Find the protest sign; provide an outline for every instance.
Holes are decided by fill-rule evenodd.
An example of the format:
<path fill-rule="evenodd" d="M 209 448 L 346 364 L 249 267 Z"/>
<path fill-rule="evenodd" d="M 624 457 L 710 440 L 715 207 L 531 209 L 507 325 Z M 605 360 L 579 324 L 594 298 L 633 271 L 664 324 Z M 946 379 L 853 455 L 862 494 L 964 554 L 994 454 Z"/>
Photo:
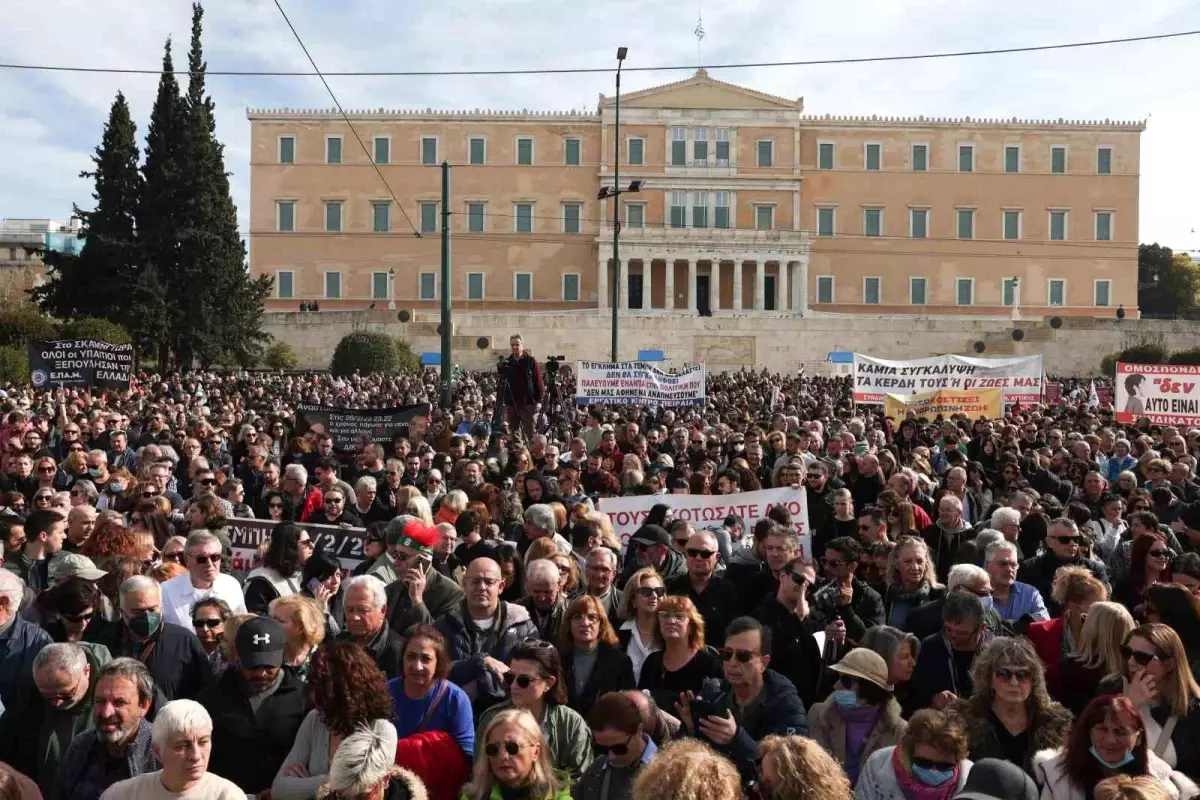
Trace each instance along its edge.
<path fill-rule="evenodd" d="M 240 580 L 261 564 L 260 547 L 270 539 L 271 533 L 279 523 L 271 520 L 233 518 L 228 521 L 228 530 L 232 547 L 232 573 Z M 347 528 L 339 526 L 304 523 L 294 523 L 307 531 L 314 541 L 314 552 L 320 551 L 339 559 L 344 570 L 351 571 L 365 560 L 365 530 L 361 528 Z"/>
<path fill-rule="evenodd" d="M 1059 382 L 1051 382 L 1047 381 L 1044 386 L 1044 403 L 1047 405 L 1053 405 L 1057 404 L 1062 400 L 1063 394 L 1063 385 Z"/>
<path fill-rule="evenodd" d="M 1152 424 L 1200 427 L 1200 366 L 1118 363 L 1116 367 L 1115 387 L 1116 391 L 1115 416 L 1119 423 L 1133 424 L 1145 416 Z"/>
<path fill-rule="evenodd" d="M 908 360 L 884 360 L 854 353 L 854 396 L 857 403 L 880 404 L 887 393 L 908 395 L 930 392 L 942 389 L 966 390 L 1001 389 L 1004 404 L 1032 404 L 1041 402 L 1043 381 L 1042 355 L 989 359 L 950 355 Z"/>
<path fill-rule="evenodd" d="M 705 402 L 705 364 L 694 365 L 676 374 L 664 373 L 648 362 L 623 362 L 613 363 L 580 361 L 576 371 L 576 404 L 584 404 L 670 406 L 701 405 Z"/>
<path fill-rule="evenodd" d="M 697 530 L 720 526 L 728 514 L 736 514 L 745 521 L 747 533 L 777 505 L 783 505 L 790 512 L 801 547 L 799 554 L 811 557 L 811 541 L 806 489 L 787 487 L 723 495 L 659 494 L 599 499 L 599 510 L 609 515 L 615 532 L 624 545 L 635 531 L 644 524 L 646 517 L 653 506 L 663 504 L 670 506 L 672 518 L 688 520 Z"/>
<path fill-rule="evenodd" d="M 56 387 L 87 387 L 128 389 L 132 373 L 134 352 L 132 344 L 115 344 L 100 340 L 84 339 L 83 340 L 29 341 L 28 352 L 31 369 L 31 383 L 35 388 Z"/>
<path fill-rule="evenodd" d="M 352 409 L 310 404 L 300 404 L 296 410 L 297 435 L 301 435 L 308 430 L 318 428 L 332 437 L 335 451 L 341 453 L 356 453 L 366 441 L 389 445 L 396 435 L 411 436 L 414 427 L 423 433 L 427 429 L 430 410 L 429 404 L 423 404 L 375 409 Z"/>
<path fill-rule="evenodd" d="M 931 420 L 938 416 L 947 417 L 951 415 L 962 414 L 973 420 L 983 416 L 996 420 L 1003 416 L 1001 389 L 967 390 L 944 389 L 929 393 L 910 395 L 887 394 L 884 401 L 885 415 L 898 421 L 906 418 L 910 410 L 919 419 Z"/>

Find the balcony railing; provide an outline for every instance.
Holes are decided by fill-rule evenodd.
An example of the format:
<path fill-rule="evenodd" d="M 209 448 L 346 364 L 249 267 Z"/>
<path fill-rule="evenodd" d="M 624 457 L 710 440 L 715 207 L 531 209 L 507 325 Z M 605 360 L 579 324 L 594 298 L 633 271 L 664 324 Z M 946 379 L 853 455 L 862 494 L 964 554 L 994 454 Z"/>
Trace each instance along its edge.
<path fill-rule="evenodd" d="M 622 225 L 620 240 L 630 244 L 667 244 L 706 243 L 743 244 L 747 246 L 801 246 L 811 243 L 809 231 L 779 230 L 757 230 L 726 228 L 663 227 L 657 226 L 637 228 Z M 598 233 L 598 242 L 612 241 L 612 226 L 603 226 Z"/>

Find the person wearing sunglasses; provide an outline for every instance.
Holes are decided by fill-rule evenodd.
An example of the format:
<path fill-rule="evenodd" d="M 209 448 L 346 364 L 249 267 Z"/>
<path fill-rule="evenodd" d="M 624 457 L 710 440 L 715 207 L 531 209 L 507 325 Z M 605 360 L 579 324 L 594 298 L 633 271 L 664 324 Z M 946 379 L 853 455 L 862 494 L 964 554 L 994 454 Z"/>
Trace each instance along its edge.
<path fill-rule="evenodd" d="M 822 561 L 828 582 L 814 593 L 810 625 L 825 630 L 828 640 L 844 652 L 847 641 L 858 642 L 869 628 L 884 623 L 883 601 L 877 592 L 856 577 L 855 573 L 862 558 L 862 547 L 857 539 L 849 537 L 839 537 L 828 541 Z"/>
<path fill-rule="evenodd" d="M 591 731 L 597 756 L 579 781 L 572 788 L 574 797 L 584 800 L 603 798 L 610 800 L 630 800 L 634 781 L 643 768 L 657 755 L 658 748 L 644 729 L 640 709 L 625 692 L 612 692 L 599 696 L 587 717 Z"/>
<path fill-rule="evenodd" d="M 248 574 L 244 587 L 244 597 L 248 613 L 265 614 L 271 602 L 279 598 L 296 595 L 301 591 L 300 574 L 304 564 L 314 551 L 314 544 L 310 532 L 290 522 L 277 524 L 272 530 L 267 551 L 263 558 L 263 564 Z"/>
<path fill-rule="evenodd" d="M 855 800 L 893 800 L 897 798 L 950 798 L 963 789 L 972 767 L 972 762 L 968 758 L 968 740 L 961 717 L 926 707 L 913 715 L 896 745 L 879 749 L 867 758 L 861 769 L 855 791 Z"/>
<path fill-rule="evenodd" d="M 1146 590 L 1158 582 L 1166 583 L 1171 580 L 1170 562 L 1174 555 L 1169 547 L 1165 536 L 1156 531 L 1136 538 L 1133 543 L 1130 568 L 1127 574 L 1113 586 L 1111 599 L 1129 608 L 1137 619 L 1145 619 L 1144 609 Z"/>
<path fill-rule="evenodd" d="M 681 693 L 690 692 L 701 693 L 707 679 L 718 679 L 721 675 L 721 662 L 714 652 L 705 646 L 705 621 L 687 596 L 669 595 L 659 600 L 657 610 L 659 638 L 663 649 L 649 654 L 643 664 L 637 688 L 649 691 L 659 707 L 670 710 L 676 706 Z"/>
<path fill-rule="evenodd" d="M 643 665 L 650 654 L 662 649 L 657 612 L 660 602 L 666 595 L 666 590 L 661 576 L 652 568 L 639 569 L 630 577 L 621 596 L 619 615 L 622 623 L 617 633 L 619 646 L 630 658 L 635 680 L 640 680 Z"/>
<path fill-rule="evenodd" d="M 808 620 L 811 615 L 811 604 L 816 582 L 815 563 L 801 556 L 788 562 L 781 572 L 778 588 L 775 593 L 763 599 L 750 615 L 772 630 L 770 657 L 772 669 L 791 680 L 808 708 L 817 698 L 820 671 L 812 669 L 812 665 L 821 662 L 821 649 L 811 631 Z"/>
<path fill-rule="evenodd" d="M 185 564 L 189 572 L 162 583 L 162 619 L 193 632 L 191 610 L 197 601 L 209 597 L 216 597 L 224 601 L 235 614 L 247 613 L 241 586 L 233 576 L 221 572 L 222 548 L 221 540 L 207 530 L 194 530 L 188 535 L 185 545 Z"/>
<path fill-rule="evenodd" d="M 716 536 L 710 531 L 694 532 L 687 540 L 684 550 L 688 570 L 687 574 L 666 580 L 666 587 L 669 594 L 687 596 L 704 619 L 707 645 L 718 646 L 723 639 L 723 631 L 731 620 L 742 614 L 741 595 L 734 583 L 726 578 L 716 576 L 719 552 Z"/>
<path fill-rule="evenodd" d="M 228 666 L 228 655 L 224 646 L 225 623 L 232 613 L 225 601 L 215 597 L 210 597 L 198 601 L 190 611 L 194 630 L 208 656 L 213 678 L 219 678 Z"/>
<path fill-rule="evenodd" d="M 893 694 L 894 686 L 888 682 L 889 670 L 886 661 L 874 651 L 863 648 L 851 649 L 838 663 L 829 668 L 838 676 L 834 688 L 829 698 L 812 706 L 809 710 L 813 738 L 842 764 L 852 785 L 856 783 L 861 766 L 874 751 L 884 747 L 895 745 L 906 724 L 902 719 L 900 706 Z"/>
<path fill-rule="evenodd" d="M 1051 598 L 1046 604 L 1051 616 L 1063 614 L 1063 607 L 1054 603 L 1052 588 L 1061 567 L 1069 566 L 1086 568 L 1101 584 L 1109 585 L 1109 572 L 1103 562 L 1083 556 L 1081 552 L 1082 535 L 1075 522 L 1065 517 L 1059 517 L 1050 522 L 1045 540 L 1046 550 L 1041 554 L 1027 559 L 1021 563 L 1019 570 L 1022 580 L 1037 589 L 1044 598 Z"/>
<path fill-rule="evenodd" d="M 527 710 L 507 709 L 496 713 L 485 725 L 481 719 L 472 780 L 463 790 L 461 800 L 489 800 L 500 797 L 518 797 L 524 800 L 571 800 L 570 778 L 553 768 L 547 740 L 535 718 Z"/>

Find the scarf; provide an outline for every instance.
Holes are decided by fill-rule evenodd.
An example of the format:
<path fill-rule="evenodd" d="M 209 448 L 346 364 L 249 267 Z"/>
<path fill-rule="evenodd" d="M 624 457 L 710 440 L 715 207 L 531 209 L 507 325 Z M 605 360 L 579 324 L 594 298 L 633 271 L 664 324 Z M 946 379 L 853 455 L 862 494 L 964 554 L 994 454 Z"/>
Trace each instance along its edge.
<path fill-rule="evenodd" d="M 876 725 L 882 709 L 877 706 L 863 706 L 851 709 L 845 709 L 835 704 L 836 711 L 845 725 L 845 762 L 844 766 L 852 784 L 856 784 L 861 764 L 862 751 L 873 730 Z"/>
<path fill-rule="evenodd" d="M 939 786 L 933 787 L 927 786 L 905 770 L 900 760 L 900 747 L 893 748 L 892 762 L 898 785 L 905 800 L 950 800 L 957 791 L 960 767 L 956 764 L 952 777 Z"/>

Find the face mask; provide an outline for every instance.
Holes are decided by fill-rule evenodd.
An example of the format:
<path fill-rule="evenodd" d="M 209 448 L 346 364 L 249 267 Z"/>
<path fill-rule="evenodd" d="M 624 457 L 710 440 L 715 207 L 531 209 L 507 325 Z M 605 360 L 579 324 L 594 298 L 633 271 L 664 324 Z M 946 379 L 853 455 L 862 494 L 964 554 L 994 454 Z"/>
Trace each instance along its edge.
<path fill-rule="evenodd" d="M 157 632 L 161 624 L 162 616 L 160 612 L 152 611 L 146 611 L 126 619 L 126 624 L 131 632 L 139 638 L 144 639 L 148 638 Z"/>
<path fill-rule="evenodd" d="M 93 478 L 99 478 L 103 473 L 98 469 L 88 468 L 88 474 Z"/>
<path fill-rule="evenodd" d="M 990 596 L 979 597 L 985 614 L 993 610 L 994 606 L 994 598 Z"/>
<path fill-rule="evenodd" d="M 125 484 L 121 482 L 113 482 L 108 484 L 108 490 L 113 493 L 119 493 L 125 490 Z"/>
<path fill-rule="evenodd" d="M 1134 757 L 1131 752 L 1127 752 L 1121 760 L 1115 763 L 1106 761 L 1097 751 L 1094 746 L 1090 746 L 1089 751 L 1094 758 L 1107 768 L 1111 770 L 1117 770 L 1133 761 Z"/>
<path fill-rule="evenodd" d="M 915 777 L 922 783 L 927 786 L 933 787 L 942 785 L 953 777 L 954 773 L 954 769 L 946 770 L 931 769 L 913 765 L 912 770 Z"/>
<path fill-rule="evenodd" d="M 858 707 L 858 697 L 856 691 L 852 690 L 834 690 L 831 696 L 838 707 L 846 709 L 852 709 Z"/>

